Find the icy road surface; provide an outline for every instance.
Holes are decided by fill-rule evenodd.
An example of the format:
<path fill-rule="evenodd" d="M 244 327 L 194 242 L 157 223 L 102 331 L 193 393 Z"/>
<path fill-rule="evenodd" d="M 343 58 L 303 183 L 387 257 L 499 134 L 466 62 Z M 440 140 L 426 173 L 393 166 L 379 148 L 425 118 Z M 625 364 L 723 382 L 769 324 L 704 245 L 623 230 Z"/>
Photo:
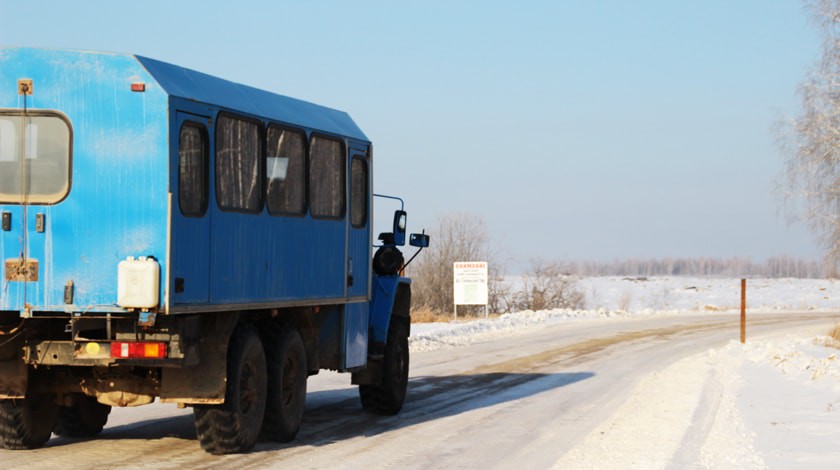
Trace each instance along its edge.
<path fill-rule="evenodd" d="M 349 375 L 325 373 L 310 378 L 306 413 L 297 441 L 287 444 L 261 443 L 249 454 L 218 457 L 205 454 L 196 442 L 191 411 L 164 404 L 114 410 L 103 434 L 95 440 L 52 439 L 45 448 L 33 451 L 0 451 L 0 467 L 5 468 L 266 468 L 723 468 L 834 468 L 840 457 L 835 440 L 840 433 L 840 377 L 831 357 L 823 365 L 797 357 L 798 350 L 779 347 L 792 332 L 803 339 L 826 333 L 840 318 L 832 313 L 778 313 L 750 316 L 748 347 L 730 341 L 739 335 L 738 314 L 698 312 L 614 319 L 592 318 L 544 323 L 487 336 L 472 335 L 472 340 L 434 349 L 419 341 L 413 351 L 408 397 L 402 413 L 392 418 L 363 414 L 355 388 L 349 385 Z M 817 391 L 807 389 L 819 374 L 830 377 Z"/>

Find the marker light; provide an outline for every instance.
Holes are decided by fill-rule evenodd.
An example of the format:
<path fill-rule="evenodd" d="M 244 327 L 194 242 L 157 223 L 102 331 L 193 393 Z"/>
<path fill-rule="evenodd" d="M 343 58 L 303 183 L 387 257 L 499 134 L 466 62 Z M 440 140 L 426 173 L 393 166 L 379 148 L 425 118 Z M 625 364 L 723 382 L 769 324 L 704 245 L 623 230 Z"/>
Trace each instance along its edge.
<path fill-rule="evenodd" d="M 166 344 L 159 342 L 113 342 L 111 345 L 111 356 L 114 358 L 133 358 L 158 359 L 166 357 Z"/>
<path fill-rule="evenodd" d="M 145 83 L 141 82 L 133 82 L 135 83 L 131 83 L 131 91 L 134 92 L 145 92 Z"/>
<path fill-rule="evenodd" d="M 96 356 L 100 354 L 101 348 L 99 344 L 95 342 L 90 342 L 85 345 L 85 353 L 90 356 Z"/>

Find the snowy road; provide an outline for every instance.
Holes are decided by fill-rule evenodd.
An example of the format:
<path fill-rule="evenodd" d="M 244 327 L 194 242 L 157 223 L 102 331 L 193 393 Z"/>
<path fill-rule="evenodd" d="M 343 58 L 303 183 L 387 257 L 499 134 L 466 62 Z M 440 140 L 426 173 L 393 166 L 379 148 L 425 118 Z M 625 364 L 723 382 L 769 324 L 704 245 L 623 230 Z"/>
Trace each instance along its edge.
<path fill-rule="evenodd" d="M 109 424 L 99 439 L 87 441 L 53 438 L 44 449 L 18 452 L 0 451 L 2 468 L 144 467 L 169 468 L 225 467 L 229 468 L 299 467 L 310 468 L 588 468 L 596 465 L 607 468 L 722 467 L 763 467 L 759 456 L 732 443 L 718 444 L 716 440 L 740 437 L 738 423 L 724 422 L 733 405 L 720 397 L 728 385 L 725 368 L 709 367 L 708 349 L 722 347 L 739 334 L 737 314 L 699 314 L 618 319 L 590 319 L 562 322 L 514 331 L 503 337 L 452 348 L 413 353 L 408 398 L 402 413 L 394 418 L 362 414 L 355 387 L 349 387 L 349 375 L 326 373 L 310 378 L 306 414 L 298 439 L 287 446 L 261 442 L 251 454 L 216 457 L 203 453 L 195 440 L 191 412 L 166 405 L 113 410 Z M 751 316 L 748 334 L 750 338 L 803 330 L 825 333 L 840 317 L 832 314 L 776 314 Z"/>

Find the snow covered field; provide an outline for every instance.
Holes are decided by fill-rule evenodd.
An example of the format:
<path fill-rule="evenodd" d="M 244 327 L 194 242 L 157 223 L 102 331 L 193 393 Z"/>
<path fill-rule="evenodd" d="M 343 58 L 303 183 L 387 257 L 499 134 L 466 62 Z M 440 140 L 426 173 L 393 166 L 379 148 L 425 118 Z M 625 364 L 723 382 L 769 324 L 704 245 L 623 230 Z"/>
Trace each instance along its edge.
<path fill-rule="evenodd" d="M 740 309 L 740 279 L 713 278 L 668 277 L 644 279 L 638 278 L 605 277 L 601 278 L 584 278 L 578 282 L 578 287 L 585 295 L 588 309 L 623 310 L 633 313 L 672 311 L 715 311 Z M 840 311 L 840 282 L 834 280 L 814 279 L 747 279 L 747 308 L 752 311 Z"/>
<path fill-rule="evenodd" d="M 771 336 L 750 337 L 749 317 L 784 312 L 840 312 L 840 283 L 834 281 L 787 279 L 776 280 L 754 279 L 747 282 L 748 329 L 746 345 L 734 340 L 724 347 L 686 358 L 641 379 L 634 391 L 608 420 L 582 440 L 556 464 L 556 468 L 837 468 L 840 464 L 840 349 L 827 335 L 829 331 L 799 330 Z M 492 319 L 412 325 L 411 350 L 424 351 L 447 348 L 518 334 L 549 324 L 573 321 L 617 321 L 655 315 L 692 315 L 727 312 L 737 316 L 740 305 L 740 279 L 671 278 L 629 279 L 608 277 L 581 279 L 577 287 L 586 294 L 586 311 L 558 310 L 509 313 Z"/>

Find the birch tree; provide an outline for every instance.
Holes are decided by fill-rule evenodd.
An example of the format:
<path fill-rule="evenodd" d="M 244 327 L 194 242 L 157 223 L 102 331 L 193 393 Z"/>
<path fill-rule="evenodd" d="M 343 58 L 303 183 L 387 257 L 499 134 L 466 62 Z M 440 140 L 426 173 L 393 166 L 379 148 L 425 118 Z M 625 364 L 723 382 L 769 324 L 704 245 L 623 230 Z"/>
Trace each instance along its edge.
<path fill-rule="evenodd" d="M 801 200 L 801 207 L 796 207 L 799 217 L 818 237 L 824 249 L 826 266 L 829 272 L 835 272 L 840 258 L 840 0 L 805 0 L 805 7 L 822 40 L 822 49 L 820 59 L 812 68 L 799 88 L 802 109 L 800 115 L 784 125 L 781 140 L 786 157 L 785 176 L 785 200 Z"/>

